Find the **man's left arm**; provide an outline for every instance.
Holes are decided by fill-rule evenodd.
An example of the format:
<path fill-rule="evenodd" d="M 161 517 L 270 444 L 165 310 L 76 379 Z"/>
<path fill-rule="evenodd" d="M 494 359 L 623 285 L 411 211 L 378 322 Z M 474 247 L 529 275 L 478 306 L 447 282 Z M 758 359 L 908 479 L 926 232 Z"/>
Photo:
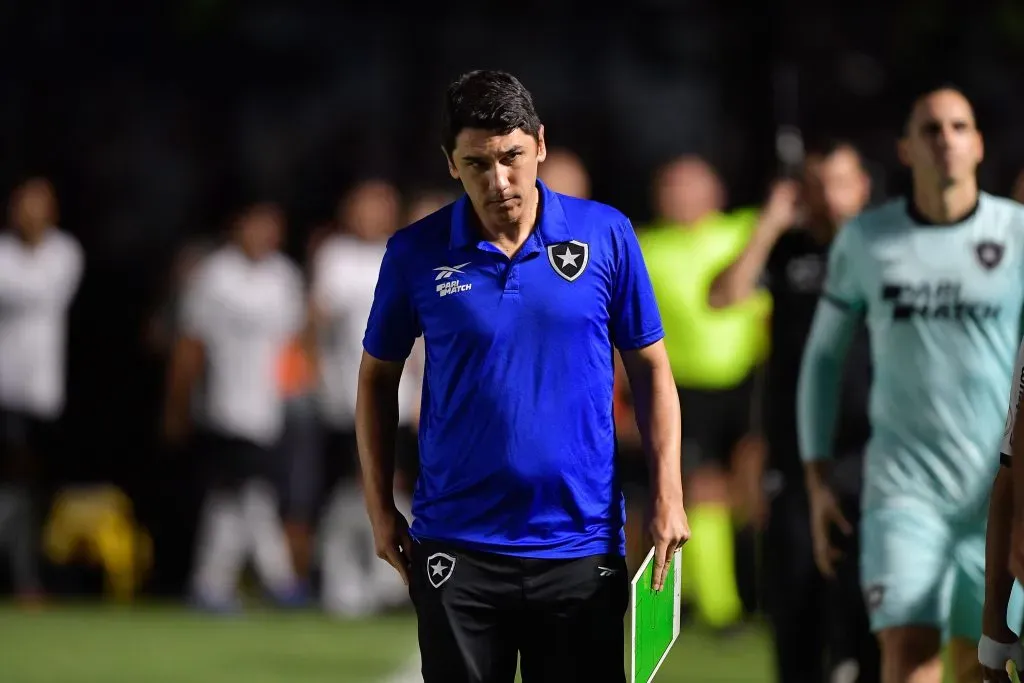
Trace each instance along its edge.
<path fill-rule="evenodd" d="M 662 589 L 672 553 L 688 540 L 690 532 L 683 503 L 681 463 L 681 417 L 678 397 L 663 340 L 664 332 L 652 285 L 632 225 L 626 222 L 615 232 L 615 267 L 610 317 L 610 330 L 613 342 L 620 351 L 633 397 L 638 430 L 650 464 L 652 516 L 650 528 L 655 547 L 654 590 Z"/>
<path fill-rule="evenodd" d="M 671 555 L 688 540 L 690 532 L 683 502 L 681 462 L 681 418 L 679 401 L 663 341 L 659 341 L 640 349 L 622 351 L 622 357 L 633 395 L 637 427 L 649 463 L 651 499 L 651 532 L 655 547 L 654 590 L 661 590 Z"/>

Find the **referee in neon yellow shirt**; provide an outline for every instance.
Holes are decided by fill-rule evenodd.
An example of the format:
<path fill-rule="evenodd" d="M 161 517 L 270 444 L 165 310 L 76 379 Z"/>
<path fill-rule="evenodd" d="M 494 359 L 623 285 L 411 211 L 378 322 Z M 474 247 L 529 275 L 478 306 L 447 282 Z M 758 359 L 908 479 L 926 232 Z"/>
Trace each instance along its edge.
<path fill-rule="evenodd" d="M 768 353 L 767 320 L 772 306 L 766 293 L 758 294 L 731 308 L 714 310 L 707 303 L 709 287 L 715 276 L 735 260 L 749 242 L 759 217 L 756 209 L 724 213 L 724 189 L 714 170 L 701 159 L 686 157 L 670 162 L 658 171 L 655 182 L 656 221 L 638 235 L 666 330 L 665 344 L 682 405 L 684 470 L 687 477 L 692 542 L 684 549 L 684 594 L 695 603 L 700 619 L 713 628 L 727 628 L 738 621 L 744 609 L 737 586 L 732 510 L 730 504 L 728 471 L 754 429 L 752 418 L 755 396 L 753 372 Z M 748 547 L 753 565 L 753 542 Z"/>

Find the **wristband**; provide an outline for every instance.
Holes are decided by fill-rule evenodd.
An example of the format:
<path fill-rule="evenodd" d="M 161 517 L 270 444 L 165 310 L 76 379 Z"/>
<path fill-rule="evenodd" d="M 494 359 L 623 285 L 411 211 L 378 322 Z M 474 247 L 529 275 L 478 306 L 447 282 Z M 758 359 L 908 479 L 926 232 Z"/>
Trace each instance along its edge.
<path fill-rule="evenodd" d="M 1024 666 L 1024 647 L 1018 639 L 1011 643 L 1000 643 L 985 635 L 982 635 L 978 647 L 978 655 L 979 663 L 984 667 L 1000 671 L 1004 670 L 1007 661 L 1013 660 L 1018 667 Z"/>

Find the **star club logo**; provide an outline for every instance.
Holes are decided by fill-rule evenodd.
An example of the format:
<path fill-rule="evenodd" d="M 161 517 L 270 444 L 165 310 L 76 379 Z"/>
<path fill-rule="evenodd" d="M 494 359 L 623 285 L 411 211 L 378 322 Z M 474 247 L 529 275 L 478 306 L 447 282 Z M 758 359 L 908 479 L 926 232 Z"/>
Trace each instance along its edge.
<path fill-rule="evenodd" d="M 575 240 L 547 246 L 547 254 L 550 265 L 562 278 L 570 282 L 575 281 L 585 270 L 589 261 L 589 245 Z"/>
<path fill-rule="evenodd" d="M 434 553 L 427 558 L 427 572 L 428 580 L 434 588 L 438 588 L 449 580 L 453 574 L 456 562 L 456 558 L 445 553 Z"/>
<path fill-rule="evenodd" d="M 992 241 L 985 241 L 975 245 L 975 253 L 982 266 L 987 270 L 991 270 L 998 266 L 1002 259 L 1005 251 L 1003 245 Z"/>

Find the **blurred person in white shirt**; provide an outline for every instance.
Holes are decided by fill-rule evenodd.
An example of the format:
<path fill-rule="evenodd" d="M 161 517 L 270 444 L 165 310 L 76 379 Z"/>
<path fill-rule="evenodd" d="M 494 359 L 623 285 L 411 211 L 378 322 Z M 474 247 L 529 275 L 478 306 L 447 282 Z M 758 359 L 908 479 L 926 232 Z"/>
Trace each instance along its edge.
<path fill-rule="evenodd" d="M 354 423 L 358 374 L 364 334 L 387 239 L 397 230 L 402 205 L 397 190 L 388 182 L 374 179 L 359 183 L 342 198 L 337 211 L 335 231 L 322 241 L 315 256 L 312 277 L 312 314 L 319 341 L 321 415 L 326 428 L 324 468 L 328 499 L 319 530 L 323 604 L 326 610 L 345 617 L 373 613 L 407 601 L 407 592 L 399 577 L 387 565 L 376 560 L 372 533 L 365 511 L 358 466 Z M 403 478 L 414 478 L 416 445 L 415 406 L 419 399 L 416 368 L 409 368 L 400 385 L 399 430 L 396 459 L 401 474 L 397 486 L 397 503 L 408 513 L 411 505 Z"/>
<path fill-rule="evenodd" d="M 34 177 L 19 186 L 11 196 L 8 228 L 0 233 L 0 542 L 9 549 L 15 592 L 21 599 L 34 600 L 42 590 L 36 559 L 38 552 L 38 468 L 55 457 L 59 444 L 58 424 L 64 410 L 66 385 L 65 372 L 68 310 L 80 284 L 84 267 L 84 254 L 76 239 L 57 227 L 57 202 L 54 188 L 47 179 Z"/>
<path fill-rule="evenodd" d="M 303 282 L 298 267 L 279 251 L 284 229 L 284 214 L 278 205 L 269 202 L 250 205 L 236 219 L 229 242 L 203 259 L 188 278 L 182 303 L 180 329 L 171 364 L 163 430 L 171 444 L 182 444 L 196 423 L 196 433 L 191 442 L 199 456 L 206 490 L 201 516 L 192 583 L 192 596 L 197 606 L 214 611 L 233 611 L 239 607 L 236 594 L 239 575 L 251 553 L 258 576 L 274 602 L 286 606 L 301 604 L 305 594 L 295 574 L 279 512 L 275 484 L 281 464 L 276 456 L 284 421 L 284 401 L 278 380 L 279 363 L 286 346 L 300 333 L 305 321 Z"/>

